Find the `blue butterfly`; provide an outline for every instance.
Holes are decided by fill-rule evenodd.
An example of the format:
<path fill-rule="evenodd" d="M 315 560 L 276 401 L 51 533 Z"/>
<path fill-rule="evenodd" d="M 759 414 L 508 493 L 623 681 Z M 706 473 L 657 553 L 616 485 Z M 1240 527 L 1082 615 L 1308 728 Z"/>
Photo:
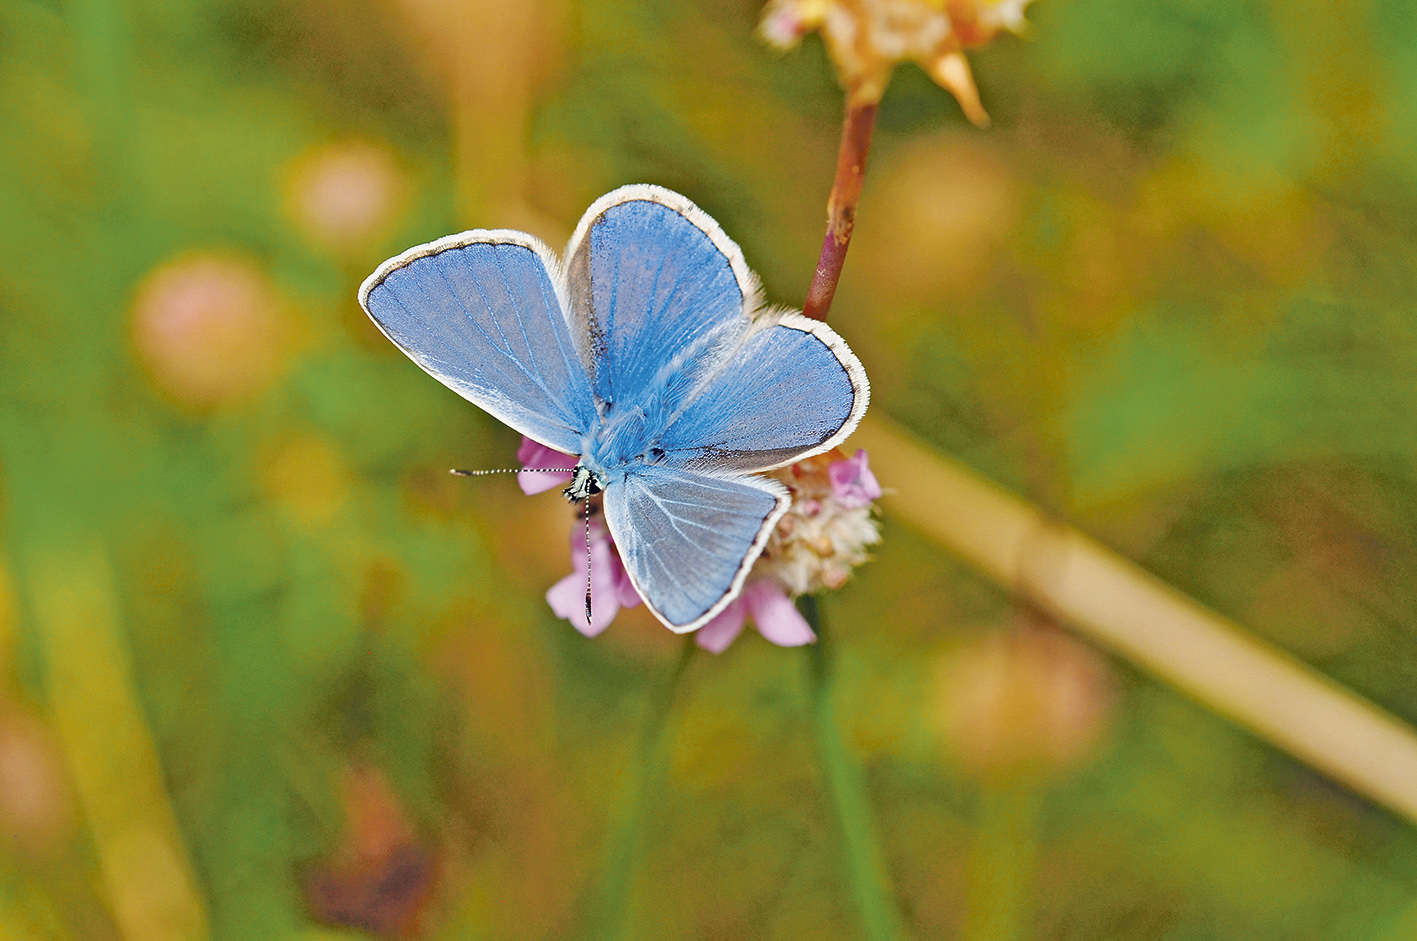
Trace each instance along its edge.
<path fill-rule="evenodd" d="M 616 189 L 590 206 L 568 244 L 565 265 L 536 237 L 510 230 L 474 230 L 418 246 L 382 264 L 360 287 L 359 302 L 388 338 L 431 376 L 525 436 L 578 458 L 567 497 L 580 501 L 602 491 L 605 519 L 632 582 L 656 617 L 678 633 L 704 626 L 733 601 L 791 499 L 784 485 L 755 475 L 834 448 L 850 434 L 866 410 L 870 389 L 861 363 L 835 331 L 798 313 L 763 308 L 760 289 L 739 248 L 708 215 L 678 193 L 645 184 Z"/>

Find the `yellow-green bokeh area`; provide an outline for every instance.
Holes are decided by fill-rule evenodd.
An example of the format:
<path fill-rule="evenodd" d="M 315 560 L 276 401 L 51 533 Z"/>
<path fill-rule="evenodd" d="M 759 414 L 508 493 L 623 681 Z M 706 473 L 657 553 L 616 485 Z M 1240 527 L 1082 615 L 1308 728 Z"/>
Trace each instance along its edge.
<path fill-rule="evenodd" d="M 800 304 L 817 258 L 841 103 L 820 41 L 778 54 L 756 39 L 754 0 L 0 0 L 0 835 L 0 938 L 102 940 L 407 938 L 470 939 L 667 938 L 849 939 L 866 936 L 834 810 L 808 651 L 773 648 L 751 629 L 724 654 L 690 659 L 653 748 L 640 741 L 681 647 L 639 608 L 591 642 L 554 617 L 542 593 L 569 570 L 570 510 L 553 494 L 524 498 L 509 478 L 452 480 L 448 467 L 509 467 L 518 438 L 420 372 L 371 327 L 354 300 L 359 281 L 389 254 L 466 227 L 521 228 L 560 245 L 592 199 L 620 183 L 652 182 L 683 191 L 739 241 L 773 303 Z M 994 126 L 978 131 L 915 66 L 902 67 L 882 106 L 855 239 L 831 320 L 867 364 L 875 408 L 1402 718 L 1417 723 L 1417 12 L 1401 0 L 1036 0 L 1027 37 L 1001 40 L 971 58 Z M 874 561 L 823 604 L 832 642 L 835 732 L 871 806 L 901 925 L 911 938 L 1397 941 L 1417 933 L 1417 832 L 1206 709 L 1039 618 L 890 517 Z M 630 833 L 628 883 L 605 901 L 616 834 Z M 639 754 L 656 758 L 657 778 L 628 788 Z"/>

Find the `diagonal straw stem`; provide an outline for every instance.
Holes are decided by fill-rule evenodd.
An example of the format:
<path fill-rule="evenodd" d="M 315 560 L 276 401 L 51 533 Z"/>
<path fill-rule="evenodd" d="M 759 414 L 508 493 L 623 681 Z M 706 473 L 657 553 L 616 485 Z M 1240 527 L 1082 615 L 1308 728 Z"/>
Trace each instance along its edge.
<path fill-rule="evenodd" d="M 878 414 L 863 422 L 853 440 L 867 449 L 877 474 L 895 485 L 883 503 L 888 513 L 958 554 L 1000 584 L 1072 626 L 1084 636 L 1127 659 L 1276 746 L 1411 821 L 1417 822 L 1417 730 L 1292 656 L 1256 638 L 1239 625 L 1197 603 L 1133 563 L 984 478 L 961 463 L 943 456 Z"/>

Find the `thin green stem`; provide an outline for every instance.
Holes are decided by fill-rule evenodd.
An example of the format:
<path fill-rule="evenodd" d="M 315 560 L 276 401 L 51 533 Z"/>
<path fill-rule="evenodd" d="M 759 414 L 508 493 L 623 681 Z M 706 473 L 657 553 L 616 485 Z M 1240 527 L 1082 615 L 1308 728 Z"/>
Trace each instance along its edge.
<path fill-rule="evenodd" d="M 696 649 L 693 636 L 685 636 L 680 656 L 671 674 L 653 690 L 636 751 L 626 772 L 616 817 L 611 826 L 597 880 L 587 903 L 584 937 L 598 941 L 623 938 L 629 935 L 634 897 L 634 886 L 642 864 L 646 825 L 653 809 L 659 804 L 675 731 L 671 718 L 679 686 Z"/>
<path fill-rule="evenodd" d="M 1036 836 L 1039 796 L 1036 786 L 1025 782 L 997 784 L 986 788 L 981 796 L 975 844 L 969 879 L 967 918 L 963 938 L 967 941 L 1023 941 L 1031 918 L 1030 891 L 1033 881 L 1036 853 Z"/>
<path fill-rule="evenodd" d="M 71 5 L 69 18 L 79 56 L 79 75 L 85 94 L 86 115 L 94 136 L 93 150 L 97 174 L 104 184 L 102 209 L 123 215 L 132 211 L 132 164 L 129 141 L 132 130 L 132 38 L 125 4 L 119 0 L 76 0 Z"/>
<path fill-rule="evenodd" d="M 871 941 L 902 941 L 906 935 L 893 895 L 892 886 L 861 769 L 845 749 L 836 720 L 832 650 L 818 601 L 813 596 L 803 596 L 799 601 L 799 608 L 817 635 L 817 643 L 810 648 L 809 674 L 811 710 L 818 748 L 832 805 L 836 816 L 850 888 L 865 938 Z"/>

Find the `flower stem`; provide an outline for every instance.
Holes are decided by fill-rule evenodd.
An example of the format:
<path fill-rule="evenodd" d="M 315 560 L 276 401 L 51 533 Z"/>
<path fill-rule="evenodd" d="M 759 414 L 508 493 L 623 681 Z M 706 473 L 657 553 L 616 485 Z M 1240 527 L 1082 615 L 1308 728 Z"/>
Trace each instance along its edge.
<path fill-rule="evenodd" d="M 828 225 L 817 267 L 803 309 L 804 315 L 819 320 L 826 320 L 844 264 L 852 233 L 878 106 L 874 101 L 860 101 L 848 94 L 835 176 L 828 204 Z"/>
<path fill-rule="evenodd" d="M 1035 866 L 1037 821 L 1040 795 L 1035 785 L 1027 781 L 990 785 L 981 793 L 975 845 L 970 869 L 966 924 L 963 937 L 966 941 L 1019 941 L 1026 936 L 1031 917 L 1030 894 Z"/>
<path fill-rule="evenodd" d="M 674 725 L 670 720 L 679 686 L 696 649 L 693 635 L 686 635 L 679 659 L 671 674 L 653 690 L 637 748 L 627 769 L 616 819 L 612 823 L 599 871 L 599 877 L 587 902 L 584 938 L 599 940 L 626 938 L 630 932 L 634 885 L 641 866 L 646 824 L 652 810 L 659 802 L 674 734 Z"/>
<path fill-rule="evenodd" d="M 831 802 L 836 815 L 851 892 L 862 927 L 862 936 L 870 941 L 899 941 L 906 936 L 893 896 L 890 879 L 860 767 L 854 762 L 843 744 L 836 720 L 833 684 L 834 672 L 829 640 L 818 601 L 814 596 L 802 596 L 797 604 L 819 640 L 810 648 L 810 700 L 815 733 Z"/>

